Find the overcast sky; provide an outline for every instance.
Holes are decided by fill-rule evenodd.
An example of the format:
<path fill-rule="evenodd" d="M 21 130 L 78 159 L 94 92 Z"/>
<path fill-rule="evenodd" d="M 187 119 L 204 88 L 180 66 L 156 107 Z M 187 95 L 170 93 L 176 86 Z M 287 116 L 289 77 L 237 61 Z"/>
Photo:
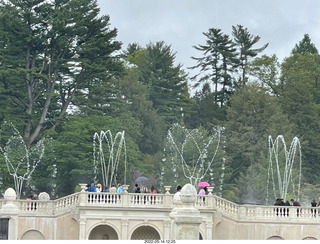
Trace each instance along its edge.
<path fill-rule="evenodd" d="M 102 15 L 110 15 L 110 25 L 118 30 L 117 40 L 123 42 L 123 50 L 130 43 L 137 42 L 143 47 L 150 42 L 165 41 L 166 45 L 171 45 L 172 51 L 176 53 L 176 62 L 181 63 L 186 71 L 191 72 L 186 68 L 196 64 L 190 56 L 201 57 L 202 53 L 194 49 L 193 45 L 205 44 L 206 39 L 202 32 L 207 32 L 209 28 L 219 28 L 226 34 L 231 35 L 232 26 L 240 24 L 247 28 L 252 35 L 258 35 L 262 38 L 255 47 L 260 47 L 266 43 L 270 43 L 268 47 L 263 53 L 269 55 L 276 54 L 280 61 L 289 55 L 295 44 L 302 40 L 304 34 L 308 34 L 315 45 L 320 51 L 320 0 L 314 0 L 98 0 Z"/>

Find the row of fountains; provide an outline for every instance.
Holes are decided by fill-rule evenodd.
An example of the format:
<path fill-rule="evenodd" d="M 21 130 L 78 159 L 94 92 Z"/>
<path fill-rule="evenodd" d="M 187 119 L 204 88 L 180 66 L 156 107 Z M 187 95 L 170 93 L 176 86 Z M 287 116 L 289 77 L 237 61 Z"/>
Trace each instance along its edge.
<path fill-rule="evenodd" d="M 163 189 L 164 184 L 174 186 L 189 183 L 195 186 L 199 182 L 207 179 L 211 186 L 215 186 L 215 193 L 221 196 L 223 188 L 224 175 L 225 171 L 225 161 L 224 150 L 218 150 L 221 144 L 221 129 L 216 129 L 213 134 L 209 136 L 197 129 L 189 130 L 177 124 L 175 124 L 168 132 L 160 172 L 158 177 L 160 189 Z M 301 148 L 299 139 L 295 136 L 288 150 L 283 136 L 279 135 L 274 141 L 270 135 L 268 139 L 269 147 L 269 161 L 266 204 L 271 196 L 274 199 L 280 197 L 285 199 L 290 186 L 290 193 L 295 194 L 295 198 L 299 200 L 301 177 Z M 8 172 L 13 177 L 16 191 L 19 199 L 20 198 L 25 180 L 29 184 L 33 173 L 43 157 L 45 149 L 45 140 L 40 140 L 33 148 L 27 148 L 19 132 L 12 124 L 5 122 L 0 131 L 0 143 L 3 143 L 5 134 L 7 140 L 4 147 L 0 146 L 0 151 L 4 157 Z M 95 133 L 93 137 L 93 158 L 95 182 L 99 181 L 105 185 L 110 185 L 118 179 L 119 166 L 121 166 L 122 174 L 124 178 L 122 183 L 126 184 L 127 178 L 127 160 L 125 138 L 125 131 L 119 132 L 113 137 L 112 132 L 109 130 Z M 57 166 L 53 165 L 52 177 L 55 178 L 57 174 Z M 55 194 L 56 182 L 52 181 L 53 185 L 51 195 Z M 0 173 L 0 190 L 3 183 Z M 268 188 L 271 184 L 271 190 Z"/>

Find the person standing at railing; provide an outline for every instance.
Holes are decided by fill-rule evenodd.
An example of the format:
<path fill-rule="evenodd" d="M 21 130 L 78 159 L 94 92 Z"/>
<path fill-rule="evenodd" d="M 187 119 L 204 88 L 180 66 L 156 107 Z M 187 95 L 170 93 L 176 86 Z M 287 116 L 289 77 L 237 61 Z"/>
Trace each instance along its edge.
<path fill-rule="evenodd" d="M 284 204 L 284 203 L 283 199 L 279 198 L 277 199 L 276 200 L 276 201 L 274 205 L 277 206 L 283 206 Z M 276 215 L 278 216 L 280 212 L 280 216 L 282 216 L 282 209 L 276 208 Z"/>
<path fill-rule="evenodd" d="M 294 199 L 289 200 L 293 203 L 293 206 L 301 206 L 301 204 L 299 202 L 294 200 Z"/>
<path fill-rule="evenodd" d="M 115 203 L 116 199 L 115 201 L 115 197 L 114 193 L 118 193 L 117 192 L 117 187 L 116 189 L 115 184 L 112 184 L 111 188 L 110 189 L 110 193 L 113 193 L 111 196 L 111 199 L 112 203 Z"/>
<path fill-rule="evenodd" d="M 289 200 L 293 203 L 293 206 L 297 206 L 298 207 L 302 205 L 297 201 L 296 201 L 293 199 Z M 300 211 L 302 210 L 298 209 L 297 210 L 297 216 L 301 215 L 300 214 Z"/>
<path fill-rule="evenodd" d="M 287 200 L 286 203 L 285 201 L 283 205 L 286 206 L 291 206 L 290 202 Z M 288 217 L 289 215 L 289 208 L 286 208 L 286 213 Z"/>
<path fill-rule="evenodd" d="M 138 196 L 134 196 L 134 202 L 135 204 L 139 204 L 139 196 L 137 195 Z M 141 193 L 140 189 L 138 186 L 135 191 L 135 193 Z"/>
<path fill-rule="evenodd" d="M 181 190 L 182 188 L 179 184 L 176 189 L 176 193 L 175 193 L 173 198 L 174 202 L 181 202 Z"/>
<path fill-rule="evenodd" d="M 138 184 L 135 184 L 135 188 L 134 186 L 132 193 L 135 193 L 138 187 Z"/>
<path fill-rule="evenodd" d="M 200 196 L 205 195 L 206 195 L 206 192 L 204 188 L 201 188 L 198 194 L 198 195 L 202 195 Z"/>
<path fill-rule="evenodd" d="M 204 205 L 205 201 L 205 197 L 203 196 L 205 196 L 207 192 L 207 188 L 206 187 L 202 188 L 199 192 L 198 195 L 201 196 L 203 203 Z"/>
<path fill-rule="evenodd" d="M 124 191 L 123 186 L 119 183 L 117 186 L 117 193 L 123 193 Z"/>
<path fill-rule="evenodd" d="M 90 185 L 86 185 L 88 186 L 86 190 L 84 191 L 92 192 L 96 192 L 96 189 L 93 183 L 92 183 L 90 187 Z"/>
<path fill-rule="evenodd" d="M 102 192 L 102 185 L 99 183 L 98 183 L 96 188 L 96 192 Z"/>
<path fill-rule="evenodd" d="M 154 188 L 153 184 L 149 190 L 149 193 L 154 194 L 158 193 L 156 192 L 158 191 Z M 150 196 L 151 202 L 151 204 L 155 204 L 156 198 L 156 196 Z"/>
<path fill-rule="evenodd" d="M 311 207 L 313 208 L 317 207 L 317 203 L 314 198 L 313 201 L 311 203 Z M 311 209 L 312 216 L 316 217 L 316 209 Z"/>
<path fill-rule="evenodd" d="M 112 184 L 111 188 L 110 189 L 110 193 L 117 193 L 117 187 L 116 189 L 115 184 Z"/>

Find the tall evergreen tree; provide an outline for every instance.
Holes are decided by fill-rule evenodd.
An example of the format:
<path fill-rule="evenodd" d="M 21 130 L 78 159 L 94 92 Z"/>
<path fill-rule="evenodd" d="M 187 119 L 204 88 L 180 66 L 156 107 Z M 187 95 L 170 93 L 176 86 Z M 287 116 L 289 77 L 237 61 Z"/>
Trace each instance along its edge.
<path fill-rule="evenodd" d="M 27 145 L 31 145 L 39 136 L 42 131 L 49 128 L 55 128 L 64 118 L 77 93 L 85 91 L 90 83 L 98 79 L 104 80 L 118 73 L 122 67 L 114 52 L 120 49 L 121 44 L 114 40 L 118 31 L 109 29 L 109 16 L 99 16 L 99 11 L 96 0 L 59 0 L 51 1 L 41 0 L 37 1 L 29 0 L 18 1 L 14 0 L 0 2 L 0 20 L 1 38 L 0 55 L 2 61 L 0 67 L 0 77 L 6 91 L 15 103 L 17 108 L 23 111 L 24 129 L 24 135 Z"/>
<path fill-rule="evenodd" d="M 320 142 L 320 126 L 319 122 L 320 118 L 320 98 L 319 82 L 320 76 L 320 55 L 316 54 L 306 53 L 302 54 L 296 53 L 289 57 L 282 63 L 281 86 L 281 103 L 284 111 L 295 125 L 294 131 L 295 135 L 299 137 L 302 145 L 303 155 L 303 168 L 304 174 L 310 183 L 314 182 L 319 176 L 319 167 L 320 153 L 318 149 L 318 146 Z"/>
<path fill-rule="evenodd" d="M 191 78 L 195 83 L 194 88 L 200 87 L 200 85 L 204 87 L 207 84 L 214 87 L 215 101 L 222 107 L 226 101 L 226 96 L 232 88 L 232 73 L 236 65 L 236 50 L 235 45 L 229 37 L 228 35 L 222 33 L 221 29 L 214 28 L 210 28 L 208 32 L 203 33 L 207 38 L 205 45 L 192 46 L 197 50 L 203 52 L 203 57 L 195 58 L 197 57 L 191 57 L 197 61 L 197 65 L 190 68 L 193 69 L 200 68 L 200 72 Z M 222 88 L 221 92 L 219 86 L 223 87 Z"/>
<path fill-rule="evenodd" d="M 315 45 L 312 43 L 310 38 L 308 34 L 305 34 L 302 40 L 301 40 L 298 45 L 297 43 L 291 52 L 292 56 L 294 54 L 318 54 L 318 51 Z"/>
<path fill-rule="evenodd" d="M 264 88 L 262 88 L 254 84 L 251 84 L 237 89 L 230 100 L 230 105 L 227 109 L 227 123 L 225 124 L 226 138 L 226 153 L 228 158 L 227 161 L 231 169 L 233 170 L 230 182 L 235 183 L 239 177 L 241 172 L 245 172 L 249 166 L 259 163 L 265 163 L 264 168 L 268 164 L 267 160 L 268 154 L 268 136 L 276 137 L 277 135 L 291 136 L 292 124 L 291 126 L 287 116 L 283 112 L 277 101 L 277 97 L 269 95 Z M 261 153 L 265 156 L 266 161 L 261 162 Z"/>
<path fill-rule="evenodd" d="M 254 59 L 249 65 L 249 74 L 254 77 L 254 81 L 258 83 L 262 86 L 266 88 L 270 93 L 275 95 L 279 95 L 280 91 L 279 89 L 280 77 L 280 64 L 275 54 L 271 56 L 263 55 L 262 56 L 262 57 Z"/>
<path fill-rule="evenodd" d="M 187 75 L 182 69 L 181 65 L 175 65 L 175 54 L 171 51 L 171 46 L 167 45 L 162 41 L 154 43 L 149 43 L 146 48 L 142 48 L 136 45 L 129 47 L 126 54 L 130 63 L 136 65 L 140 72 L 140 76 L 139 80 L 148 86 L 149 94 L 149 98 L 152 102 L 154 107 L 159 115 L 165 120 L 168 126 L 173 123 L 183 121 L 184 115 L 188 110 L 190 106 L 190 101 L 187 83 Z"/>
<path fill-rule="evenodd" d="M 234 42 L 235 42 L 238 48 L 239 56 L 238 55 L 239 62 L 239 66 L 241 70 L 241 73 L 239 81 L 240 85 L 244 85 L 246 84 L 248 79 L 247 74 L 247 66 L 249 61 L 260 53 L 267 48 L 268 44 L 268 43 L 259 48 L 253 48 L 254 45 L 257 44 L 260 39 L 261 39 L 260 36 L 253 36 L 253 35 L 249 33 L 248 29 L 243 27 L 242 25 L 238 25 L 236 26 L 232 26 L 232 34 L 234 38 Z"/>

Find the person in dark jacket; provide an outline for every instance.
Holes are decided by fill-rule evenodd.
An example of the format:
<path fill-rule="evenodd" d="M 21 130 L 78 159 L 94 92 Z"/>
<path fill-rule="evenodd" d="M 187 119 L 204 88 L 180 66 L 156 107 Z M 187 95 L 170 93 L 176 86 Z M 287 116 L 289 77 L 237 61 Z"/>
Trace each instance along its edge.
<path fill-rule="evenodd" d="M 297 201 L 296 201 L 293 199 L 289 200 L 293 203 L 293 206 L 301 206 L 301 204 Z M 301 209 L 297 209 L 297 217 L 299 217 Z"/>

